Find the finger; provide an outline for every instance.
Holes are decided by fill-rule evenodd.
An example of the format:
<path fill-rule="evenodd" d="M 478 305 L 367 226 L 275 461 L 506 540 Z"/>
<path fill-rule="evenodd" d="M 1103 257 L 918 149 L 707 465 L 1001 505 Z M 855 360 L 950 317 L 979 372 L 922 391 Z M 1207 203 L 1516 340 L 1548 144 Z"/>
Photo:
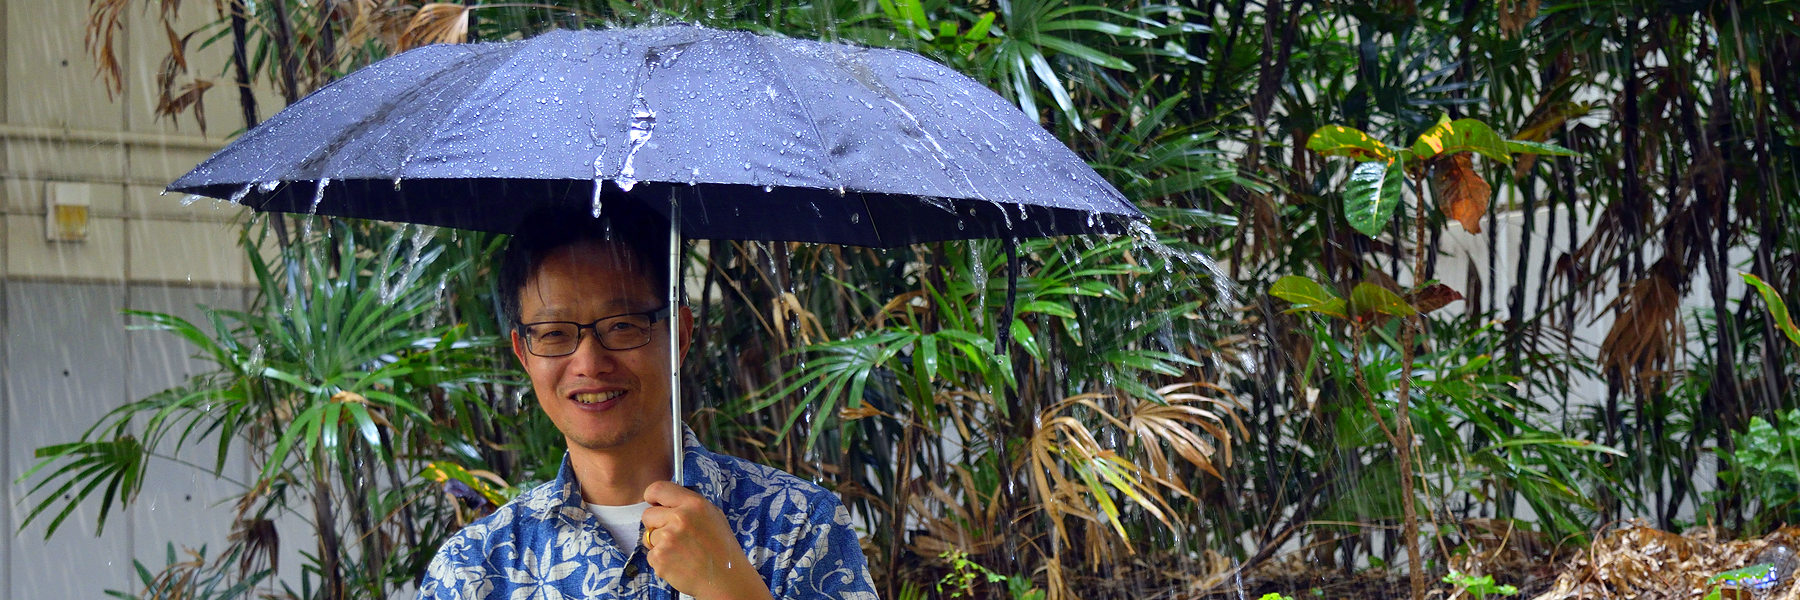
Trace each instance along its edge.
<path fill-rule="evenodd" d="M 672 526 L 678 518 L 679 513 L 676 509 L 660 506 L 653 506 L 645 510 L 641 518 L 641 522 L 646 529 L 651 529 Z"/>
<path fill-rule="evenodd" d="M 656 506 L 679 507 L 691 504 L 696 501 L 705 502 L 704 497 L 689 489 L 676 485 L 670 481 L 656 481 L 646 488 L 644 495 L 644 501 Z"/>

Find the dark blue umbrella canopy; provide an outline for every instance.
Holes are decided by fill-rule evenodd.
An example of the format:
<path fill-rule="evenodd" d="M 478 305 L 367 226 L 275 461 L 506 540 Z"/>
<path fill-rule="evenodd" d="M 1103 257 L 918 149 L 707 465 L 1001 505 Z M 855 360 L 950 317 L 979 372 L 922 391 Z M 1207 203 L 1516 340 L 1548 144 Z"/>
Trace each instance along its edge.
<path fill-rule="evenodd" d="M 666 214 L 672 199 L 679 201 L 682 234 L 689 238 L 802 241 L 889 247 L 936 240 L 1123 232 L 1126 221 L 1143 217 L 1121 194 L 1027 115 L 972 79 L 913 53 L 682 26 L 551 32 L 520 42 L 425 46 L 375 63 L 321 89 L 261 124 L 168 187 L 172 191 L 228 198 L 260 210 L 358 217 L 511 233 L 524 215 L 547 205 L 608 206 L 627 201 Z"/>

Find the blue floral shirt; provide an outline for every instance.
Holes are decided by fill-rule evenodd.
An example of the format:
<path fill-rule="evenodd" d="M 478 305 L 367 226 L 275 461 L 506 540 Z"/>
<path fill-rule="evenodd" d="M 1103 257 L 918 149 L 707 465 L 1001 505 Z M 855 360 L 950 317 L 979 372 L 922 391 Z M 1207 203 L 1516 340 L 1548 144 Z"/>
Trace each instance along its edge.
<path fill-rule="evenodd" d="M 420 600 L 590 600 L 619 599 L 673 600 L 675 591 L 653 573 L 641 546 L 628 557 L 582 503 L 578 484 L 566 455 L 556 479 L 527 491 L 493 513 L 468 525 L 441 545 L 420 586 Z M 777 469 L 714 453 L 700 445 L 690 430 L 685 433 L 684 470 L 689 486 L 722 510 L 743 548 L 776 599 L 878 600 L 846 508 L 833 493 Z"/>

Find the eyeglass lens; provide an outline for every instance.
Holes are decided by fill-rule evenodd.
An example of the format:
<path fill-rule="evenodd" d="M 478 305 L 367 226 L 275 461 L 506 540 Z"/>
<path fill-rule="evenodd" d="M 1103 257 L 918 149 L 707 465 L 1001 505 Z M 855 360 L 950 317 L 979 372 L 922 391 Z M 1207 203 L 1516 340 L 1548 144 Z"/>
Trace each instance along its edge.
<path fill-rule="evenodd" d="M 650 328 L 654 322 L 650 315 L 635 314 L 615 317 L 600 321 L 590 326 L 567 322 L 553 322 L 527 325 L 525 334 L 531 354 L 547 357 L 561 356 L 573 353 L 579 346 L 584 329 L 592 328 L 597 332 L 601 346 L 610 350 L 628 350 L 643 346 L 650 341 Z"/>

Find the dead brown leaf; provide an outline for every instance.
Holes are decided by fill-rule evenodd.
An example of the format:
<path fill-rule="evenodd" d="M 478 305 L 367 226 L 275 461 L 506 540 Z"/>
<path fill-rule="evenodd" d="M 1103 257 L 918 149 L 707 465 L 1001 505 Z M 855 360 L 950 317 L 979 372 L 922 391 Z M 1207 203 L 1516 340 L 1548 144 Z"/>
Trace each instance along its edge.
<path fill-rule="evenodd" d="M 1471 153 L 1461 152 L 1452 155 L 1440 157 L 1432 160 L 1433 184 L 1434 191 L 1439 200 L 1440 209 L 1448 216 L 1460 222 L 1466 231 L 1473 233 L 1481 232 L 1480 221 L 1487 211 L 1492 187 L 1472 168 Z"/>
<path fill-rule="evenodd" d="M 847 407 L 840 409 L 839 418 L 847 421 L 885 415 L 885 413 L 867 404 L 863 404 L 856 407 Z"/>
<path fill-rule="evenodd" d="M 1501 32 L 1503 38 L 1510 38 L 1522 32 L 1526 25 L 1537 16 L 1541 0 L 1500 0 L 1497 5 L 1497 14 Z"/>
<path fill-rule="evenodd" d="M 1452 302 L 1464 299 L 1462 294 L 1446 285 L 1440 283 L 1427 286 L 1420 290 L 1406 294 L 1404 299 L 1420 313 L 1429 313 L 1442 308 Z"/>

